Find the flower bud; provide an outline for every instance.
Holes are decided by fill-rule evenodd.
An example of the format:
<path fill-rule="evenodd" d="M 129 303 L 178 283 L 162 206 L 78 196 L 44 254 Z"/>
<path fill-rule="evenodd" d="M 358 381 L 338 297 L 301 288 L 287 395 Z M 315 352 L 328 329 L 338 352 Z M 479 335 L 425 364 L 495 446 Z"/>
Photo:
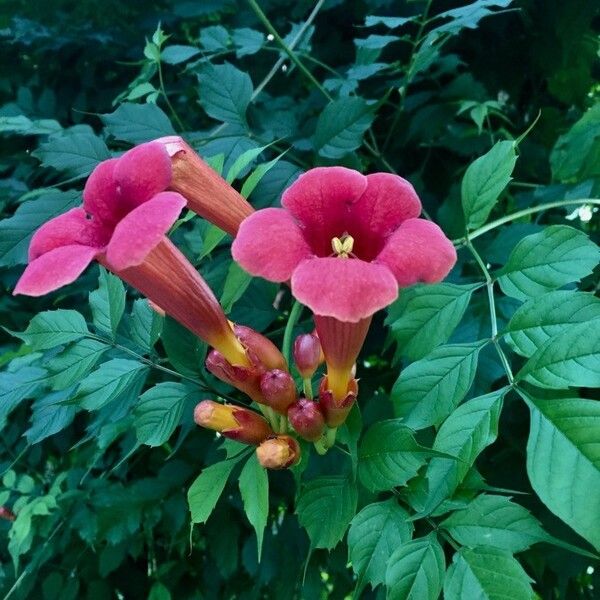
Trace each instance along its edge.
<path fill-rule="evenodd" d="M 343 424 L 356 400 L 358 392 L 358 385 L 356 379 L 351 379 L 348 384 L 346 394 L 341 403 L 336 401 L 332 392 L 329 388 L 328 383 L 327 376 L 324 376 L 321 381 L 319 392 L 320 403 L 325 419 L 326 424 L 333 429 Z"/>
<path fill-rule="evenodd" d="M 300 448 L 298 442 L 292 437 L 285 435 L 280 436 L 269 438 L 262 442 L 256 450 L 258 461 L 264 467 L 270 469 L 283 469 L 288 468 L 300 461 Z"/>
<path fill-rule="evenodd" d="M 14 513 L 9 509 L 3 506 L 0 506 L 0 519 L 2 519 L 10 521 L 15 521 L 16 517 Z"/>
<path fill-rule="evenodd" d="M 303 438 L 308 441 L 315 442 L 320 438 L 324 430 L 325 425 L 323 413 L 321 411 L 319 403 L 305 398 L 301 398 L 295 403 L 288 408 L 288 418 L 295 431 Z"/>
<path fill-rule="evenodd" d="M 279 349 L 267 338 L 249 327 L 235 324 L 234 327 L 234 332 L 238 339 L 246 349 L 252 362 L 266 370 L 278 369 L 287 370 L 287 365 L 285 359 Z"/>
<path fill-rule="evenodd" d="M 289 406 L 295 402 L 297 396 L 295 384 L 293 379 L 289 373 L 280 369 L 273 369 L 263 374 L 260 380 L 260 389 L 265 403 L 277 412 L 281 414 L 286 415 Z"/>
<path fill-rule="evenodd" d="M 293 354 L 296 366 L 302 378 L 307 379 L 311 377 L 323 360 L 321 345 L 318 338 L 315 334 L 301 334 L 296 338 L 294 343 Z"/>
<path fill-rule="evenodd" d="M 261 370 L 257 372 L 253 367 L 244 367 L 230 364 L 221 353 L 216 350 L 211 350 L 208 354 L 205 363 L 206 369 L 216 377 L 226 383 L 247 394 L 253 400 L 260 403 L 264 403 L 260 389 L 260 377 L 263 371 Z"/>
<path fill-rule="evenodd" d="M 204 400 L 195 407 L 194 414 L 194 421 L 201 426 L 219 432 L 225 437 L 247 444 L 257 445 L 274 433 L 265 419 L 254 411 L 241 407 L 229 404 L 222 404 L 209 400 Z"/>

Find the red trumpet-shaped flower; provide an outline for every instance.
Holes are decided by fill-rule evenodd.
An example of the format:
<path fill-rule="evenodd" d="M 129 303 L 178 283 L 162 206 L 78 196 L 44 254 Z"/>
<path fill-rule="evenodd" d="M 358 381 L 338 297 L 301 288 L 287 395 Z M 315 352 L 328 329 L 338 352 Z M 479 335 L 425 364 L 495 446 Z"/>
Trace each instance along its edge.
<path fill-rule="evenodd" d="M 417 218 L 421 212 L 421 203 L 410 183 L 396 175 L 377 173 L 366 176 L 344 167 L 323 167 L 309 170 L 285 191 L 282 198 L 283 209 L 269 208 L 252 213 L 242 224 L 232 248 L 234 258 L 250 273 L 278 282 L 290 280 L 293 295 L 316 314 L 316 327 L 328 367 L 328 381 L 335 401 L 341 404 L 346 396 L 352 367 L 364 340 L 372 314 L 396 300 L 399 288 L 419 282 L 435 283 L 446 276 L 456 261 L 456 250 L 438 226 L 431 222 Z"/>
<path fill-rule="evenodd" d="M 13 293 L 40 296 L 74 281 L 94 258 L 141 292 L 162 309 L 222 353 L 231 363 L 244 365 L 248 362 L 244 349 L 234 334 L 214 294 L 189 262 L 166 237 L 166 233 L 176 220 L 186 201 L 180 194 L 167 190 L 172 178 L 171 160 L 163 144 L 151 142 L 132 149 L 119 158 L 101 162 L 87 180 L 83 194 L 83 206 L 71 210 L 45 223 L 34 234 L 29 247 L 29 262 Z"/>
<path fill-rule="evenodd" d="M 172 178 L 169 189 L 180 193 L 188 200 L 188 208 L 233 236 L 235 236 L 242 221 L 254 211 L 251 205 L 232 187 L 198 156 L 196 152 L 179 136 L 167 136 L 155 141 L 163 145 L 172 161 Z"/>

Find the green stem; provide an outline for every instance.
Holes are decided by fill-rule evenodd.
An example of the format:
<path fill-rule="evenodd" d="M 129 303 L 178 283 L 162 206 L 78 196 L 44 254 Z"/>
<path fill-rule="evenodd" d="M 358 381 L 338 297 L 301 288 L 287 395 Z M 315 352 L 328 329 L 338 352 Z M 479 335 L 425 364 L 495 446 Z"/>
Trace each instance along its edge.
<path fill-rule="evenodd" d="M 313 398 L 312 379 L 310 378 L 306 378 L 304 379 L 303 380 L 303 391 L 304 395 L 307 399 L 312 400 Z"/>
<path fill-rule="evenodd" d="M 303 306 L 301 303 L 296 300 L 290 312 L 284 333 L 282 352 L 286 361 L 287 361 L 288 365 L 291 363 L 291 350 L 293 330 L 300 316 Z"/>
<path fill-rule="evenodd" d="M 164 98 L 167 105 L 173 117 L 177 122 L 179 126 L 182 131 L 186 129 L 183 123 L 174 108 L 169 99 L 165 89 L 162 70 L 162 65 L 159 59 L 157 62 L 157 67 L 159 80 L 159 84 L 161 93 Z"/>
<path fill-rule="evenodd" d="M 467 233 L 465 244 L 477 262 L 484 276 L 486 283 L 491 325 L 491 339 L 505 371 L 510 384 L 513 385 L 514 378 L 510 364 L 507 357 L 498 340 L 498 332 L 497 317 L 494 293 L 494 281 L 485 263 L 473 245 Z"/>
<path fill-rule="evenodd" d="M 585 204 L 600 205 L 600 199 L 589 199 L 567 200 L 557 201 L 536 206 L 521 210 L 491 222 L 484 226 L 468 234 L 468 238 L 472 240 L 494 229 L 519 218 L 554 208 L 572 205 Z M 452 241 L 456 245 L 467 245 L 467 236 Z"/>
<path fill-rule="evenodd" d="M 329 101 L 333 100 L 332 96 L 324 89 L 320 83 L 304 65 L 290 47 L 285 42 L 278 33 L 266 15 L 255 0 L 247 0 L 250 6 L 267 30 L 273 37 L 290 59 L 305 76 Z"/>

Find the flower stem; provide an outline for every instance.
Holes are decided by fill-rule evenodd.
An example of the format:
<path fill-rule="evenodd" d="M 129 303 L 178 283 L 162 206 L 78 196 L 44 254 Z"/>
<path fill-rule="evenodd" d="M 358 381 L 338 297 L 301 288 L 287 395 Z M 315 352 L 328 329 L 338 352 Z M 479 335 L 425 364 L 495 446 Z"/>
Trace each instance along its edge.
<path fill-rule="evenodd" d="M 267 30 L 273 37 L 290 59 L 313 85 L 329 100 L 334 100 L 331 96 L 313 75 L 304 65 L 290 47 L 286 44 L 263 11 L 255 0 L 247 0 L 250 6 Z"/>
<path fill-rule="evenodd" d="M 467 246 L 467 239 L 472 240 L 494 229 L 512 221 L 533 214 L 554 208 L 572 205 L 585 204 L 600 205 L 600 199 L 591 199 L 568 200 L 564 200 L 543 204 L 525 209 L 516 212 L 491 222 L 484 226 L 470 233 L 466 236 L 452 241 L 456 245 L 463 245 Z"/>
<path fill-rule="evenodd" d="M 301 303 L 296 300 L 290 312 L 284 333 L 282 352 L 287 363 L 289 365 L 291 361 L 291 349 L 293 330 L 300 316 L 303 306 Z"/>
<path fill-rule="evenodd" d="M 307 399 L 312 400 L 313 398 L 312 379 L 310 378 L 304 378 L 303 381 L 303 391 L 304 395 Z"/>

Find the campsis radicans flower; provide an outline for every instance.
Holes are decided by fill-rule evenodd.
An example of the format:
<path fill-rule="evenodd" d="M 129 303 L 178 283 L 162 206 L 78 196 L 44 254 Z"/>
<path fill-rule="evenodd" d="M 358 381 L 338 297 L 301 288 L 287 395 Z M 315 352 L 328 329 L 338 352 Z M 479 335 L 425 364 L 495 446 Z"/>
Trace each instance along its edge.
<path fill-rule="evenodd" d="M 290 281 L 293 295 L 314 312 L 316 328 L 327 364 L 326 389 L 331 391 L 334 405 L 340 406 L 347 403 L 352 369 L 365 338 L 373 314 L 393 302 L 398 297 L 398 289 L 420 282 L 432 283 L 442 280 L 456 262 L 456 252 L 452 244 L 436 224 L 420 218 L 421 203 L 411 184 L 399 176 L 379 172 L 366 176 L 345 167 L 320 167 L 308 171 L 289 187 L 282 196 L 282 208 L 269 208 L 255 212 L 244 220 L 232 247 L 234 259 L 250 273 L 277 282 Z"/>
<path fill-rule="evenodd" d="M 269 438 L 263 441 L 256 450 L 257 457 L 260 464 L 264 467 L 270 469 L 283 469 L 288 468 L 298 463 L 300 459 L 301 453 L 300 447 L 298 443 L 293 437 L 286 435 L 277 435 L 279 436 Z"/>
<path fill-rule="evenodd" d="M 203 400 L 194 409 L 194 421 L 201 426 L 219 432 L 225 437 L 251 445 L 258 445 L 270 436 L 275 435 L 265 419 L 257 413 L 249 409 L 229 404 L 221 404 L 211 400 Z"/>
<path fill-rule="evenodd" d="M 83 204 L 47 222 L 36 231 L 29 246 L 29 263 L 12 293 L 38 296 L 48 293 L 74 281 L 94 259 L 106 267 L 143 294 L 156 305 L 219 351 L 233 364 L 247 365 L 248 361 L 243 346 L 237 339 L 219 303 L 206 283 L 185 257 L 166 237 L 166 233 L 176 220 L 187 200 L 177 192 L 167 191 L 172 179 L 171 160 L 163 144 L 151 142 L 133 148 L 119 158 L 104 161 L 96 167 L 86 182 L 83 194 Z"/>
<path fill-rule="evenodd" d="M 252 206 L 231 186 L 221 177 L 179 136 L 167 136 L 154 141 L 162 144 L 171 159 L 172 169 L 172 176 L 169 189 L 182 194 L 187 200 L 188 208 L 233 236 L 237 233 L 240 223 L 253 212 Z"/>

